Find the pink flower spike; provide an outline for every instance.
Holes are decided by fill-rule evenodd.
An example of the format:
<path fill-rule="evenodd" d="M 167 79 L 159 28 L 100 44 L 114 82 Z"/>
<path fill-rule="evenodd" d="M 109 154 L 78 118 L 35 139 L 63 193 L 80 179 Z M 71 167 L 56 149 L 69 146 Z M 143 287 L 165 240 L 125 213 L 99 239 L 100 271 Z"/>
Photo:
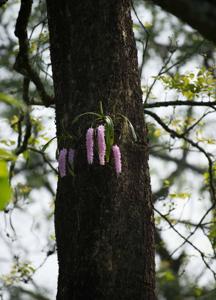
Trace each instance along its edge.
<path fill-rule="evenodd" d="M 72 148 L 71 147 L 68 151 L 68 161 L 71 167 L 73 164 L 74 160 L 75 150 Z"/>
<path fill-rule="evenodd" d="M 117 176 L 121 173 L 122 170 L 121 155 L 120 149 L 118 145 L 113 145 L 112 148 L 114 158 L 115 168 Z"/>
<path fill-rule="evenodd" d="M 99 161 L 100 165 L 105 165 L 105 157 L 106 151 L 105 134 L 105 129 L 103 125 L 99 125 L 101 126 L 98 126 L 97 131 L 98 146 L 99 156 Z"/>
<path fill-rule="evenodd" d="M 62 177 L 66 176 L 66 163 L 67 149 L 63 148 L 62 150 L 61 148 L 58 159 L 59 169 L 60 177 Z"/>
<path fill-rule="evenodd" d="M 88 164 L 92 164 L 93 163 L 94 151 L 94 130 L 93 128 L 89 128 L 87 131 L 86 136 L 86 142 L 87 158 Z"/>

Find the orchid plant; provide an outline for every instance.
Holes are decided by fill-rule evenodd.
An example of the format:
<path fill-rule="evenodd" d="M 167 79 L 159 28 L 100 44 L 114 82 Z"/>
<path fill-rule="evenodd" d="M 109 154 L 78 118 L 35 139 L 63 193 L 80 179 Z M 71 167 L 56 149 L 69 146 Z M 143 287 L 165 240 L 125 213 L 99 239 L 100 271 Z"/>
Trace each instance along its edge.
<path fill-rule="evenodd" d="M 72 125 L 79 121 L 80 118 L 86 116 L 93 116 L 94 119 L 91 125 L 86 132 L 86 149 L 87 161 L 89 165 L 92 165 L 94 160 L 94 148 L 97 148 L 99 161 L 99 164 L 103 166 L 110 161 L 110 157 L 111 153 L 113 154 L 115 169 L 117 176 L 122 172 L 122 167 L 121 154 L 120 147 L 115 143 L 114 134 L 114 122 L 111 116 L 105 115 L 103 111 L 102 102 L 100 102 L 100 108 L 99 113 L 93 112 L 86 112 L 77 116 L 73 121 Z M 60 150 L 58 161 L 59 165 L 59 172 L 61 177 L 66 176 L 67 170 L 67 161 L 69 166 L 69 170 L 71 171 L 72 175 L 74 175 L 73 170 L 73 166 L 75 153 L 75 149 L 68 149 L 64 148 Z M 129 126 L 131 130 L 132 135 L 135 141 L 137 141 L 137 137 L 133 126 L 127 117 L 121 114 L 117 114 L 117 118 L 123 119 Z M 97 147 L 95 147 L 95 135 L 97 139 Z"/>

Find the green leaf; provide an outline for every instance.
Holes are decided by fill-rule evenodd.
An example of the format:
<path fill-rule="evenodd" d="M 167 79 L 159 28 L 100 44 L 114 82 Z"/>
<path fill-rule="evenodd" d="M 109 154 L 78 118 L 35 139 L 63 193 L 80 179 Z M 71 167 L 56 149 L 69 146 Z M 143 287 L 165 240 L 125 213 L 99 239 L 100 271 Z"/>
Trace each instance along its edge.
<path fill-rule="evenodd" d="M 103 116 L 104 115 L 102 102 L 101 100 L 99 103 L 99 108 L 101 116 Z"/>
<path fill-rule="evenodd" d="M 22 110 L 25 110 L 26 107 L 23 101 L 19 100 L 16 99 L 9 95 L 2 93 L 0 93 L 0 102 L 2 102 L 8 105 L 10 105 Z"/>
<path fill-rule="evenodd" d="M 81 114 L 75 117 L 73 121 L 72 120 L 72 125 L 78 121 L 81 117 L 89 115 L 96 116 L 100 118 L 104 117 L 103 116 L 97 113 L 91 112 L 87 112 L 82 114 Z"/>
<path fill-rule="evenodd" d="M 167 179 L 166 180 L 165 179 L 163 183 L 165 187 L 169 187 L 171 185 L 171 181 Z"/>
<path fill-rule="evenodd" d="M 159 138 L 162 134 L 162 130 L 159 128 L 158 128 L 154 131 L 153 135 L 154 133 L 154 137 Z"/>
<path fill-rule="evenodd" d="M 54 137 L 47 142 L 42 148 L 41 151 L 44 152 L 45 152 L 45 151 L 53 140 L 56 139 L 56 136 Z"/>
<path fill-rule="evenodd" d="M 194 290 L 194 294 L 197 298 L 198 297 L 202 296 L 203 292 L 202 288 L 199 287 L 195 287 Z"/>
<path fill-rule="evenodd" d="M 136 30 L 140 30 L 140 25 L 138 24 L 133 23 L 133 29 Z"/>
<path fill-rule="evenodd" d="M 10 152 L 4 149 L 0 149 L 0 160 L 13 161 L 17 160 L 16 159 L 16 156 Z"/>
<path fill-rule="evenodd" d="M 0 160 L 0 210 L 4 210 L 6 206 L 10 200 L 12 196 L 12 191 L 10 186 L 9 183 L 8 173 L 7 166 L 6 162 L 2 160 Z"/>
<path fill-rule="evenodd" d="M 104 117 L 105 125 L 105 131 L 106 147 L 106 161 L 109 162 L 111 149 L 114 142 L 114 124 L 111 117 L 110 116 L 106 116 Z"/>
<path fill-rule="evenodd" d="M 137 139 L 137 136 L 134 128 L 132 124 L 129 119 L 125 116 L 121 114 L 119 114 L 128 124 L 130 128 L 133 138 L 136 143 Z"/>
<path fill-rule="evenodd" d="M 174 281 L 175 279 L 175 275 L 169 270 L 165 271 L 163 271 L 158 273 L 159 278 L 160 278 L 169 282 Z"/>
<path fill-rule="evenodd" d="M 133 137 L 135 142 L 137 141 L 137 136 L 134 128 L 132 124 L 129 120 L 130 119 L 127 119 L 129 126 L 131 130 L 132 134 Z"/>
<path fill-rule="evenodd" d="M 189 193 L 173 193 L 169 194 L 170 197 L 171 198 L 176 199 L 174 198 L 186 199 L 190 197 L 192 195 Z"/>

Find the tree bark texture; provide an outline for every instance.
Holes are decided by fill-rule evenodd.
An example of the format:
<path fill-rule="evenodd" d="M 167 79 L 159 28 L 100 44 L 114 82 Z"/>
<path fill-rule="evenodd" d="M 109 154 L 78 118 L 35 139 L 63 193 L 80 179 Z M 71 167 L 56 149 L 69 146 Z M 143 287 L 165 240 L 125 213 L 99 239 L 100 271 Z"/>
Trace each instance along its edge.
<path fill-rule="evenodd" d="M 154 3 L 160 6 L 167 11 L 171 13 L 185 22 L 198 31 L 207 39 L 215 43 L 216 43 L 216 34 L 215 36 L 216 28 L 216 4 L 215 0 L 174 0 L 176 1 L 170 0 L 151 0 Z"/>
<path fill-rule="evenodd" d="M 155 299 L 154 286 L 154 227 L 148 164 L 148 154 L 141 93 L 137 63 L 137 55 L 131 21 L 129 0 L 82 0 L 78 1 L 70 0 L 47 0 L 50 41 L 55 93 L 57 135 L 59 149 L 72 147 L 76 147 L 75 166 L 75 176 L 68 175 L 59 179 L 58 183 L 55 216 L 55 222 L 59 270 L 57 300 L 76 300 L 80 299 L 91 300 L 148 300 Z M 81 113 L 89 111 L 98 111 L 99 101 L 102 101 L 105 113 L 113 116 L 116 125 L 115 134 L 115 141 L 120 145 L 122 153 L 122 174 L 116 177 L 112 161 L 101 167 L 96 156 L 93 166 L 87 164 L 85 145 L 85 133 L 90 124 L 91 117 L 80 118 L 76 125 L 72 125 L 72 120 Z M 120 113 L 128 117 L 134 126 L 138 137 L 138 142 L 133 142 L 127 126 L 116 117 Z M 70 137 L 76 135 L 76 142 Z"/>

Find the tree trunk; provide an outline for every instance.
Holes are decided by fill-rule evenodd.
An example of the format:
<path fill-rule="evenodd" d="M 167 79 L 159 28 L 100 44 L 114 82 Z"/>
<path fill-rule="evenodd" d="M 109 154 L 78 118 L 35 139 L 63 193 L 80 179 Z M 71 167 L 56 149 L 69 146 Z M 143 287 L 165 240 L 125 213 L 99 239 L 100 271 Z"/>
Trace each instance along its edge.
<path fill-rule="evenodd" d="M 73 147 L 76 151 L 74 177 L 69 174 L 58 181 L 55 217 L 56 236 L 59 266 L 58 291 L 57 300 L 75 300 L 79 299 L 92 300 L 143 300 L 155 299 L 154 288 L 154 233 L 153 214 L 148 166 L 148 154 L 146 138 L 146 130 L 144 124 L 141 91 L 138 75 L 137 56 L 131 21 L 129 0 L 82 0 L 78 1 L 70 0 L 47 0 L 48 16 L 50 34 L 51 54 L 54 81 L 56 108 L 56 119 L 58 143 L 58 149 Z M 77 115 L 89 111 L 98 111 L 99 101 L 103 102 L 104 112 L 114 118 L 116 127 L 115 134 L 115 140 L 120 146 L 122 154 L 122 174 L 116 176 L 112 161 L 101 167 L 96 160 L 91 167 L 87 163 L 85 145 L 85 135 L 87 128 L 91 126 L 90 117 L 83 117 L 73 126 L 72 121 Z M 134 143 L 128 131 L 128 127 L 115 116 L 120 113 L 126 115 L 134 126 L 139 140 Z"/>

